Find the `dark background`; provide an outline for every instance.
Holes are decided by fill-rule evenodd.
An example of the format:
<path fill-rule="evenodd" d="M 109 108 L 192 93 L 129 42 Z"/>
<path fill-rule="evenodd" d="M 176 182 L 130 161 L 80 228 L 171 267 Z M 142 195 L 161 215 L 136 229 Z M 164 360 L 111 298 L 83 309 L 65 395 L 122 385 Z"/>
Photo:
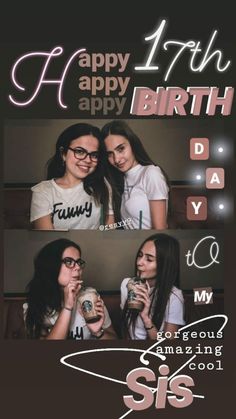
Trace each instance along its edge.
<path fill-rule="evenodd" d="M 219 29 L 217 46 L 224 49 L 224 57 L 232 59 L 235 49 L 235 24 L 232 3 L 226 1 L 218 5 L 214 2 L 179 2 L 175 5 L 146 2 L 142 9 L 135 1 L 131 10 L 127 10 L 127 3 L 100 2 L 98 6 L 90 3 L 88 9 L 73 2 L 68 2 L 61 7 L 57 6 L 50 8 L 48 4 L 42 2 L 28 6 L 21 2 L 19 6 L 8 3 L 8 11 L 1 13 L 1 38 L 3 42 L 1 57 L 1 85 L 2 89 L 1 106 L 3 118 L 60 117 L 80 117 L 72 111 L 69 115 L 56 109 L 54 97 L 50 95 L 45 106 L 45 97 L 31 108 L 19 110 L 10 107 L 6 99 L 10 87 L 9 72 L 16 50 L 19 56 L 22 51 L 63 43 L 79 47 L 85 45 L 97 51 L 101 50 L 101 46 L 115 52 L 121 47 L 125 51 L 132 50 L 137 57 L 142 57 L 145 50 L 142 41 L 145 35 L 151 33 L 161 18 L 168 18 L 168 38 L 187 39 L 198 39 L 206 42 L 214 29 Z M 18 416 L 28 418 L 64 418 L 70 415 L 91 418 L 95 416 L 111 419 L 120 417 L 125 411 L 122 398 L 126 391 L 121 386 L 92 377 L 60 365 L 59 360 L 61 356 L 83 349 L 110 346 L 117 347 L 123 343 L 114 342 L 110 344 L 99 342 L 34 342 L 1 340 L 1 414 L 4 419 L 12 419 Z M 224 372 L 214 372 L 194 374 L 196 393 L 205 395 L 205 400 L 196 400 L 186 409 L 167 408 L 160 412 L 152 408 L 145 411 L 133 413 L 127 417 L 146 418 L 170 418 L 209 417 L 220 418 L 233 408 L 234 399 L 233 386 L 234 359 L 235 309 L 234 298 L 235 292 L 235 228 L 233 224 L 226 227 L 223 233 L 225 238 L 225 270 L 224 277 L 225 299 L 225 310 L 230 322 L 226 328 L 224 343 Z M 179 85 L 184 87 L 194 85 L 225 86 L 234 85 L 233 64 L 229 72 L 218 75 L 211 65 L 203 75 L 191 75 L 183 62 L 168 85 Z M 104 371 L 125 372 L 138 365 L 131 366 L 130 359 L 122 354 L 116 357 L 103 356 Z M 226 131 L 233 133 L 234 112 L 227 118 Z M 147 86 L 164 85 L 162 81 L 153 76 Z M 131 347 L 148 348 L 149 343 L 131 342 Z M 235 190 L 233 171 L 228 181 L 231 191 Z M 182 356 L 175 358 L 176 365 L 182 360 Z M 92 368 L 97 361 L 95 357 L 91 359 Z M 3 280 L 0 287 L 3 291 Z"/>

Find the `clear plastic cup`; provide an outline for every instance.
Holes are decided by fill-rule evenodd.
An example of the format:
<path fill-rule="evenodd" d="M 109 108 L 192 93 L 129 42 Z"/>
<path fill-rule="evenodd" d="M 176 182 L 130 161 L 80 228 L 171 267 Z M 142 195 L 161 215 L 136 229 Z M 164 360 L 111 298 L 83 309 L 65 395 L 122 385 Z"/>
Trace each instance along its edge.
<path fill-rule="evenodd" d="M 139 277 L 133 277 L 132 279 L 131 277 L 127 284 L 128 294 L 128 295 L 127 299 L 128 309 L 142 311 L 144 305 L 141 301 L 137 300 L 136 291 L 137 293 L 136 285 L 139 285 L 145 287 L 143 288 L 147 288 L 146 281 L 146 280 Z"/>
<path fill-rule="evenodd" d="M 89 287 L 84 288 L 83 286 L 80 291 L 78 295 L 78 300 L 86 323 L 92 323 L 96 322 L 100 319 L 100 315 L 98 315 L 96 310 L 95 305 L 98 300 L 99 295 L 95 288 Z"/>

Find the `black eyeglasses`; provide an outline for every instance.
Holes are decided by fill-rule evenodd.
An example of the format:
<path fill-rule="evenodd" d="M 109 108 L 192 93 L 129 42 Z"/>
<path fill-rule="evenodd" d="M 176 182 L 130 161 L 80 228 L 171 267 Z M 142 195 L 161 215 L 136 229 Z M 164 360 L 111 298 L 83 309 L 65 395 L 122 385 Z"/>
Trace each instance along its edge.
<path fill-rule="evenodd" d="M 98 161 L 99 156 L 99 152 L 95 151 L 91 152 L 89 152 L 85 149 L 81 147 L 77 147 L 73 149 L 74 148 L 68 147 L 69 150 L 73 151 L 74 155 L 76 159 L 83 160 L 88 156 L 89 156 L 91 161 L 96 162 Z"/>
<path fill-rule="evenodd" d="M 82 269 L 85 267 L 86 262 L 80 258 L 76 260 L 70 257 L 64 257 L 66 258 L 62 259 L 62 263 L 64 263 L 67 268 L 72 269 L 74 268 L 76 264 Z"/>

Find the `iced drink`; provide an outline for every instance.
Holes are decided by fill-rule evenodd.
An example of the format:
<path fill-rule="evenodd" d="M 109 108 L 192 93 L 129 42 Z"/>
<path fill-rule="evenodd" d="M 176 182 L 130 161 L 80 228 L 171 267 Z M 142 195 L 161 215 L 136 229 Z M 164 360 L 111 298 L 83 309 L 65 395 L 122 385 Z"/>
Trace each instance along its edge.
<path fill-rule="evenodd" d="M 127 302 L 129 310 L 130 309 L 134 309 L 140 311 L 143 309 L 143 303 L 140 301 L 136 299 L 136 285 L 140 285 L 144 287 L 145 288 L 147 288 L 146 284 L 146 280 L 138 277 L 134 277 L 129 280 L 127 284 L 128 294 Z"/>
<path fill-rule="evenodd" d="M 93 323 L 99 320 L 101 318 L 100 317 L 97 313 L 95 307 L 96 302 L 98 301 L 98 297 L 99 295 L 95 289 L 91 287 L 86 287 L 88 288 L 82 288 L 79 293 L 78 296 L 78 300 L 80 304 L 84 318 L 87 323 Z"/>

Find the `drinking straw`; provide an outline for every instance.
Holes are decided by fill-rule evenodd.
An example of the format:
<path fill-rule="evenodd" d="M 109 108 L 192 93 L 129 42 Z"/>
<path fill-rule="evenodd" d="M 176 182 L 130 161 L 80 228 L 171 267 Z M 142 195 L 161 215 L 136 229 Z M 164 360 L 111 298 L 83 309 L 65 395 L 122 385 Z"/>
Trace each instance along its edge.
<path fill-rule="evenodd" d="M 139 212 L 139 229 L 142 229 L 142 215 L 143 211 L 141 209 Z"/>
<path fill-rule="evenodd" d="M 103 225 L 104 221 L 103 214 L 103 205 L 101 205 L 100 216 L 100 225 Z"/>

